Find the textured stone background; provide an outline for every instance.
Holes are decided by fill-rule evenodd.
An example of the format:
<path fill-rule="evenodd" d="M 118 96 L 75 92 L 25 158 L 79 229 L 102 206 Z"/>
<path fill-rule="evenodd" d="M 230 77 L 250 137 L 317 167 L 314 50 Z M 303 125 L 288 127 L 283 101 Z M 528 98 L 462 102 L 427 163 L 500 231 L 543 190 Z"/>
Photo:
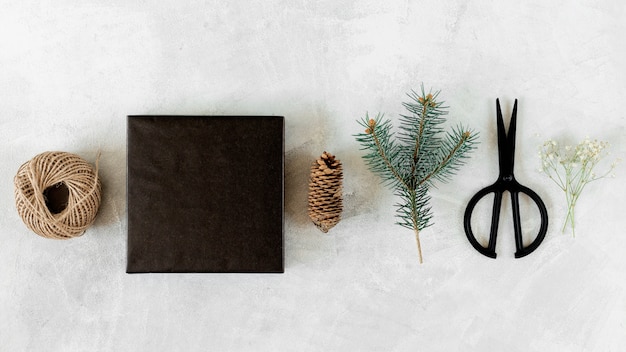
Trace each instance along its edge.
<path fill-rule="evenodd" d="M 591 184 L 579 201 L 577 238 L 559 231 L 565 215 L 563 194 L 538 170 L 537 146 L 550 137 L 575 143 L 586 135 L 610 141 L 614 156 L 626 153 L 624 102 L 626 96 L 626 7 L 622 1 L 414 1 L 95 1 L 0 1 L 0 351 L 620 351 L 626 347 L 626 266 L 623 205 L 626 169 L 621 163 L 616 177 Z M 286 273 L 282 275 L 126 275 L 125 270 L 126 213 L 125 196 L 125 116 L 131 114 L 270 114 L 286 116 L 286 189 L 285 222 Z M 425 264 L 419 266 L 412 232 L 394 225 L 394 197 L 364 165 L 353 134 L 361 131 L 355 121 L 369 111 L 397 118 L 406 92 L 423 84 L 441 91 L 450 108 L 450 124 L 465 122 L 481 133 L 481 147 L 455 180 L 433 191 L 434 225 L 422 232 Z M 20 164 L 46 149 L 76 152 L 92 162 L 100 149 L 104 200 L 96 223 L 83 237 L 67 241 L 46 240 L 28 232 L 14 209 L 12 179 Z M 551 225 L 544 243 L 531 257 L 515 260 L 510 217 L 503 217 L 496 261 L 481 256 L 471 248 L 462 230 L 463 210 L 474 192 L 495 179 L 497 172 L 494 98 L 500 97 L 507 117 L 515 98 L 520 98 L 516 168 L 518 179 L 541 194 L 549 209 Z M 308 165 L 325 149 L 335 154 L 345 163 L 345 219 L 326 236 L 317 230 L 306 217 Z M 523 225 L 538 226 L 530 216 Z"/>

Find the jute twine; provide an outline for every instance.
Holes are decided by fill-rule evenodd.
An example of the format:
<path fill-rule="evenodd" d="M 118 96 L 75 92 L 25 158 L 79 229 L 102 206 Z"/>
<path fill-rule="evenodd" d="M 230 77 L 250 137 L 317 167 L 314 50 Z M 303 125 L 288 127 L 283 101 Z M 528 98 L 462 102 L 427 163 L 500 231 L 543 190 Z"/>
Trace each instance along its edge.
<path fill-rule="evenodd" d="M 21 166 L 14 179 L 16 206 L 18 213 L 28 228 L 42 237 L 56 239 L 68 239 L 82 235 L 95 219 L 101 200 L 101 184 L 98 175 L 98 161 L 95 169 L 83 159 L 77 155 L 64 152 L 46 152 L 36 156 Z M 58 187 L 65 186 L 68 192 L 67 203 L 61 211 L 55 214 L 51 211 L 46 203 L 45 191 L 51 187 Z"/>

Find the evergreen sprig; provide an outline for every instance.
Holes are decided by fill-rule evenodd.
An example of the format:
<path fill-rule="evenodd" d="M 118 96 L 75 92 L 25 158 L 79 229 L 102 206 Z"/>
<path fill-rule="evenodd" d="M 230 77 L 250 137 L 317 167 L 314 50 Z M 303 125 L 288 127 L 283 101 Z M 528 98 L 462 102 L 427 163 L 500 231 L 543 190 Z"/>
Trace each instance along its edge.
<path fill-rule="evenodd" d="M 477 143 L 477 133 L 460 125 L 445 133 L 443 126 L 445 120 L 444 116 L 448 114 L 448 107 L 438 100 L 439 91 L 426 94 L 422 85 L 420 93 L 413 91 L 407 94 L 411 101 L 402 104 L 410 114 L 400 116 L 400 126 L 396 137 L 391 121 L 380 114 L 371 119 L 368 114 L 358 122 L 365 129 L 364 133 L 355 134 L 355 138 L 366 152 L 363 158 L 372 171 L 380 176 L 385 185 L 392 188 L 401 201 L 397 205 L 397 224 L 406 228 L 414 230 L 417 242 L 420 263 L 423 263 L 419 232 L 423 229 L 431 225 L 432 209 L 429 204 L 430 198 L 428 191 L 435 181 L 446 182 L 460 169 Z"/>

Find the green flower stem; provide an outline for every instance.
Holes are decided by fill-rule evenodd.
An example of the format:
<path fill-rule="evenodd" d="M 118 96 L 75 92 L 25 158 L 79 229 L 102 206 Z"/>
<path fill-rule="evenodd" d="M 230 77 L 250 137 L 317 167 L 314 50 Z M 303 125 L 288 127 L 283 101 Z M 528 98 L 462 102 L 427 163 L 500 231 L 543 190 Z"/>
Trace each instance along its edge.
<path fill-rule="evenodd" d="M 564 233 L 568 223 L 569 224 L 572 230 L 572 236 L 575 237 L 575 209 L 577 196 L 576 199 L 572 200 L 572 197 L 568 194 L 566 197 L 567 202 L 568 206 L 567 215 L 564 223 L 562 229 L 562 233 Z"/>
<path fill-rule="evenodd" d="M 587 184 L 607 176 L 614 170 L 615 166 L 619 160 L 616 160 L 604 174 L 596 175 L 593 170 L 605 155 L 604 150 L 608 147 L 608 143 L 587 138 L 575 147 L 569 146 L 561 147 L 557 142 L 550 140 L 546 141 L 540 149 L 539 154 L 542 160 L 543 170 L 565 193 L 567 208 L 567 214 L 562 229 L 563 234 L 569 224 L 572 229 L 572 234 L 575 238 L 575 209 L 578 199 L 582 193 Z"/>

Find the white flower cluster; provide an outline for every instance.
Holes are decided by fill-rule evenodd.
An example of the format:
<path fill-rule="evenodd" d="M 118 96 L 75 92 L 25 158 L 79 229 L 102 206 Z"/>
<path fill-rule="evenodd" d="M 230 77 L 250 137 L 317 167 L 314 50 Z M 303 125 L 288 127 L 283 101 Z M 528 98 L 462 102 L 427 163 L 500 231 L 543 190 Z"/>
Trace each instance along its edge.
<path fill-rule="evenodd" d="M 593 170 L 600 161 L 608 154 L 607 149 L 609 146 L 608 142 L 594 140 L 587 137 L 575 147 L 569 145 L 561 146 L 559 143 L 551 139 L 546 141 L 539 149 L 539 156 L 542 161 L 542 167 L 540 170 L 544 172 L 566 193 L 566 197 L 568 208 L 568 212 L 566 222 L 571 224 L 572 230 L 574 230 L 574 208 L 579 197 L 586 184 L 604 177 L 609 176 L 615 177 L 613 171 L 620 160 L 618 159 L 611 164 L 607 171 L 598 175 Z"/>
<path fill-rule="evenodd" d="M 600 176 L 594 173 L 592 170 L 604 156 L 609 154 L 605 151 L 609 146 L 608 142 L 594 140 L 587 137 L 575 147 L 569 145 L 561 146 L 559 143 L 551 139 L 548 140 L 541 146 L 538 154 L 542 160 L 542 170 L 552 177 L 557 176 L 561 170 L 566 173 L 571 172 L 575 170 L 580 171 L 581 176 L 584 176 L 587 182 L 610 175 L 614 177 L 613 171 L 620 159 L 615 160 L 610 166 L 610 170 Z"/>

